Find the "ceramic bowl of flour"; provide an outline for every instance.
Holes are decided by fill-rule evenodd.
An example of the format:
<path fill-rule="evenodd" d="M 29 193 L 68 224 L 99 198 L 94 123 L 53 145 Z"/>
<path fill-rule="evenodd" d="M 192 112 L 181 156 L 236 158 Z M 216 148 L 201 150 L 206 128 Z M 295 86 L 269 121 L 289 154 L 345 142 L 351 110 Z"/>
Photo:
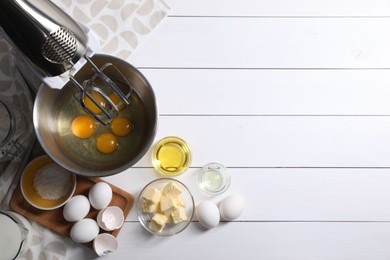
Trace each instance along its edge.
<path fill-rule="evenodd" d="M 25 168 L 22 174 L 20 184 L 21 192 L 28 203 L 36 208 L 43 210 L 50 210 L 58 208 L 64 205 L 74 194 L 76 187 L 76 176 L 72 173 L 54 163 L 48 156 L 44 155 L 33 159 Z"/>

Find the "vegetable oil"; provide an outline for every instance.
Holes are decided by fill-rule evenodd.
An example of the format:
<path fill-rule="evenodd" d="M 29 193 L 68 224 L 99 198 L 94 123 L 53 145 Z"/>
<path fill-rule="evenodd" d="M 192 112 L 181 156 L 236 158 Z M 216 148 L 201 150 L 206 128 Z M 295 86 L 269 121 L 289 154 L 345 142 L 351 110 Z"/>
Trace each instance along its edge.
<path fill-rule="evenodd" d="M 187 143 L 183 139 L 173 136 L 169 136 L 164 138 L 157 142 L 153 149 L 152 154 L 152 163 L 156 170 L 160 173 L 164 175 L 171 176 L 179 175 L 187 170 L 191 162 L 191 152 Z"/>

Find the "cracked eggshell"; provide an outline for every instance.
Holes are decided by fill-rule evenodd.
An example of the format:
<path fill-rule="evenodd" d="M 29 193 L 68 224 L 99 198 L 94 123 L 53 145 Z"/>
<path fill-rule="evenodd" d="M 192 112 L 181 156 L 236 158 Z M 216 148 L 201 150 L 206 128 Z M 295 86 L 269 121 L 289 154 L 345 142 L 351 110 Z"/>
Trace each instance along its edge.
<path fill-rule="evenodd" d="M 93 247 L 95 251 L 98 256 L 102 256 L 108 254 L 108 253 L 116 251 L 118 247 L 118 242 L 116 238 L 110 234 L 106 233 L 101 233 L 103 234 L 100 234 L 95 238 L 93 243 Z"/>
<path fill-rule="evenodd" d="M 97 221 L 98 225 L 104 230 L 108 231 L 112 231 L 117 229 L 121 227 L 123 225 L 124 221 L 124 217 L 123 210 L 120 208 L 116 206 L 110 206 L 98 212 Z"/>
<path fill-rule="evenodd" d="M 112 199 L 112 191 L 111 186 L 104 182 L 99 182 L 95 184 L 90 188 L 88 197 L 91 204 L 94 209 L 100 210 L 105 208 L 108 206 Z"/>

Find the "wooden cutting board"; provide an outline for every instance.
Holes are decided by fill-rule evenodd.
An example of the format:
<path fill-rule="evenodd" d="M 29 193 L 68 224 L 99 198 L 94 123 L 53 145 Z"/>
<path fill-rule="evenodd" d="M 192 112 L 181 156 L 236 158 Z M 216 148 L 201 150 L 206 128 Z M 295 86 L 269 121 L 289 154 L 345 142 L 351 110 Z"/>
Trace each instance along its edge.
<path fill-rule="evenodd" d="M 70 231 L 74 223 L 66 221 L 63 216 L 63 207 L 52 210 L 40 210 L 30 205 L 24 198 L 19 185 L 15 190 L 10 202 L 10 208 L 16 212 L 21 214 L 27 218 L 40 224 L 56 232 L 65 236 L 70 237 Z M 113 192 L 113 196 L 109 206 L 119 206 L 123 211 L 125 218 L 127 217 L 134 203 L 134 199 L 131 194 L 109 183 L 108 183 L 111 187 Z M 98 182 L 106 182 L 99 178 L 91 178 L 77 177 L 77 184 L 74 196 L 79 194 L 88 197 L 89 188 Z M 91 207 L 90 211 L 86 217 L 91 218 L 96 220 L 99 211 Z M 100 233 L 109 233 L 116 237 L 119 233 L 120 229 L 115 230 L 110 232 L 100 229 Z M 92 242 L 84 244 L 88 247 L 92 248 Z"/>

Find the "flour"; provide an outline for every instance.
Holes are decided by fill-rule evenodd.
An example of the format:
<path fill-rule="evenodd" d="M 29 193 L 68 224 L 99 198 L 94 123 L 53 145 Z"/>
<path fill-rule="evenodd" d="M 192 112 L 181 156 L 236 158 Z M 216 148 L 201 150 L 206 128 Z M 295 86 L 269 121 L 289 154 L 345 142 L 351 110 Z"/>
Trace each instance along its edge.
<path fill-rule="evenodd" d="M 34 186 L 39 196 L 40 196 L 44 199 L 51 200 L 56 200 L 64 196 L 70 191 L 71 187 L 71 176 L 69 172 L 57 165 L 53 163 L 44 166 L 39 169 L 36 174 L 34 178 Z"/>

